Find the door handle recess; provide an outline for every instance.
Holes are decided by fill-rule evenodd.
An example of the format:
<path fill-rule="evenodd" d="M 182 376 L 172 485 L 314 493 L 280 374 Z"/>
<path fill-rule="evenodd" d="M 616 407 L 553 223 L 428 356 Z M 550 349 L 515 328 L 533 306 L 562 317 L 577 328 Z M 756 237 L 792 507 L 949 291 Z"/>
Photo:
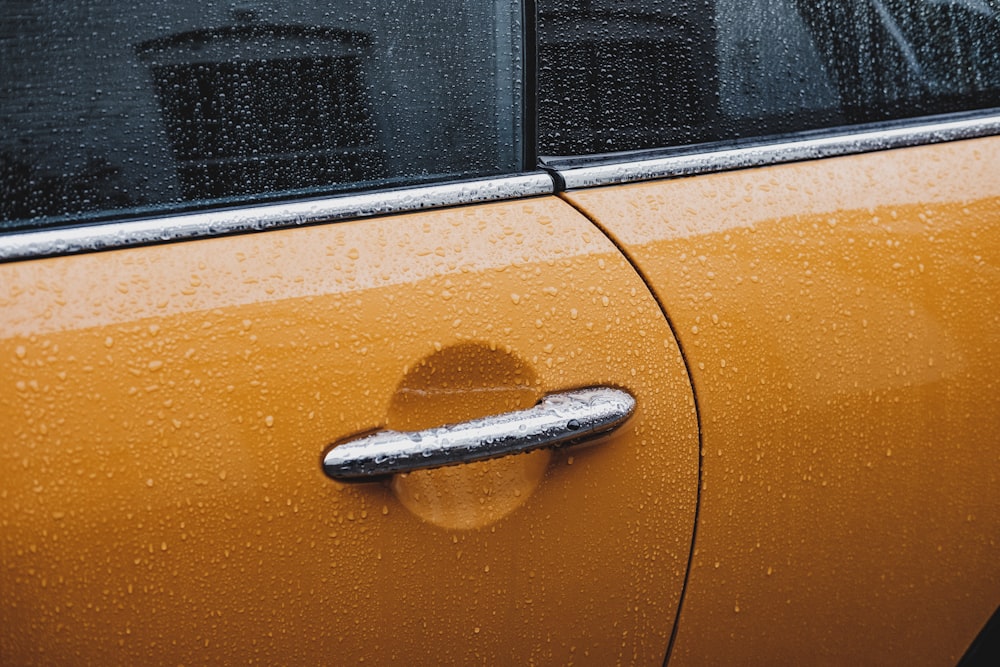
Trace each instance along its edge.
<path fill-rule="evenodd" d="M 340 444 L 326 453 L 323 463 L 324 472 L 331 478 L 341 481 L 370 481 L 383 476 L 491 459 L 548 447 L 575 445 L 608 433 L 624 423 L 634 412 L 636 399 L 624 390 L 607 387 L 596 387 L 552 394 L 545 397 L 534 407 L 420 431 L 404 432 L 385 430 Z"/>

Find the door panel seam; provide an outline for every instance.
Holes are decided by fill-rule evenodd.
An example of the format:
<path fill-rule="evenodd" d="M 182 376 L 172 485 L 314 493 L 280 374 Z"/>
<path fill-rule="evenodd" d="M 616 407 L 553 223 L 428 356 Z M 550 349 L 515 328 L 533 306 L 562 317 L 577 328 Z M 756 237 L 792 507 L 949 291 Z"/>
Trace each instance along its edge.
<path fill-rule="evenodd" d="M 583 216 L 604 236 L 608 239 L 625 259 L 643 282 L 648 292 L 652 295 L 672 334 L 680 352 L 685 371 L 692 391 L 698 434 L 698 464 L 696 501 L 694 519 L 689 552 L 685 573 L 674 622 L 663 663 L 664 667 L 668 664 L 675 642 L 679 627 L 681 614 L 688 587 L 695 550 L 702 497 L 703 453 L 703 434 L 701 412 L 698 394 L 688 358 L 680 338 L 663 302 L 653 288 L 651 282 L 622 245 L 594 217 L 568 197 L 558 172 L 551 170 L 556 188 L 555 195 Z"/>

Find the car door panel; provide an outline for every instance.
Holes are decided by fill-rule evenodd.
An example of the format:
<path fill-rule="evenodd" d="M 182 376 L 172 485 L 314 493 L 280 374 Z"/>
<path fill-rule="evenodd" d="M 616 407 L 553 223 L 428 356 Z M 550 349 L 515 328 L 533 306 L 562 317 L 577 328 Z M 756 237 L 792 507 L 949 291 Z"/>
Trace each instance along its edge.
<path fill-rule="evenodd" d="M 656 302 L 625 258 L 601 232 L 557 197 L 542 197 L 294 229 L 0 265 L 0 356 L 4 361 L 0 421 L 7 426 L 0 453 L 6 473 L 0 509 L 3 572 L 2 655 L 19 663 L 240 662 L 510 663 L 660 664 L 668 644 L 687 567 L 697 494 L 698 432 L 693 396 L 679 349 Z M 419 429 L 530 406 L 548 392 L 602 384 L 625 388 L 638 399 L 637 414 L 616 433 L 589 448 L 541 452 L 402 476 L 389 482 L 348 485 L 324 477 L 320 461 L 331 443 L 376 428 Z"/>
<path fill-rule="evenodd" d="M 610 234 L 642 273 L 671 319 L 691 369 L 703 428 L 703 485 L 692 569 L 671 664 L 955 664 L 996 607 L 1000 594 L 1000 515 L 996 512 L 1000 457 L 1000 399 L 996 345 L 1000 338 L 1000 307 L 1000 140 L 989 138 L 707 175 L 568 192 L 564 196 Z"/>

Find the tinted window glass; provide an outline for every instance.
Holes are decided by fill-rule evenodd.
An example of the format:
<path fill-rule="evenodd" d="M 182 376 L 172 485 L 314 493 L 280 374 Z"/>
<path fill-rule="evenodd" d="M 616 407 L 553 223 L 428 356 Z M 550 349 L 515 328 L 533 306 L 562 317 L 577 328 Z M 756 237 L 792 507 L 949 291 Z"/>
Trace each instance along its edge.
<path fill-rule="evenodd" d="M 520 6 L 511 0 L 318 1 L 226 3 L 100 0 L 72 2 L 8 0 L 0 8 L 0 189 L 0 228 L 12 229 L 316 194 L 512 172 L 521 170 Z"/>
<path fill-rule="evenodd" d="M 539 142 L 542 155 L 574 155 L 710 142 L 996 106 L 1000 105 L 1000 5 L 990 0 L 539 0 Z"/>
<path fill-rule="evenodd" d="M 691 140 L 717 113 L 717 64 L 711 50 L 717 38 L 708 0 L 689 0 L 673 2 L 623 2 L 612 0 L 544 0 L 539 3 L 539 128 L 541 152 L 552 154 L 574 154 L 640 148 Z"/>

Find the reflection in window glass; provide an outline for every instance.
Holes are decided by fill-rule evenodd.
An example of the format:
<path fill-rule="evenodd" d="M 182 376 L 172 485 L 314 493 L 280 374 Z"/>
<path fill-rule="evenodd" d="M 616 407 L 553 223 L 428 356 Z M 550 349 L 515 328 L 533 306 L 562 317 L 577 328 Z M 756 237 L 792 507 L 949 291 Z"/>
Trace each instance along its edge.
<path fill-rule="evenodd" d="M 218 198 L 341 183 L 363 182 L 386 177 L 384 154 L 378 140 L 370 98 L 365 83 L 365 65 L 370 56 L 370 40 L 365 33 L 294 26 L 242 26 L 220 30 L 200 30 L 139 44 L 140 59 L 147 61 L 176 165 L 184 199 Z M 275 54 L 257 51 L 253 60 L 233 60 L 232 54 L 243 48 L 282 44 Z M 295 56 L 286 55 L 287 44 L 295 44 Z"/>
<path fill-rule="evenodd" d="M 4 132 L 0 137 L 0 228 L 13 229 L 330 193 L 519 171 L 522 165 L 520 65 L 519 4 L 511 1 L 418 0 L 402 3 L 391 0 L 217 3 L 187 1 L 85 0 L 66 4 L 52 0 L 7 0 L 0 9 L 0 116 Z"/>
<path fill-rule="evenodd" d="M 994 0 L 539 0 L 539 153 L 546 155 L 577 155 L 732 140 L 814 129 L 1000 106 L 1000 5 Z"/>
<path fill-rule="evenodd" d="M 797 0 L 795 4 L 814 39 L 840 90 L 843 112 L 850 122 L 857 122 L 986 107 L 1000 104 L 1000 5 L 994 0 L 874 0 L 834 3 Z M 836 25 L 850 25 L 852 30 L 842 31 Z"/>

